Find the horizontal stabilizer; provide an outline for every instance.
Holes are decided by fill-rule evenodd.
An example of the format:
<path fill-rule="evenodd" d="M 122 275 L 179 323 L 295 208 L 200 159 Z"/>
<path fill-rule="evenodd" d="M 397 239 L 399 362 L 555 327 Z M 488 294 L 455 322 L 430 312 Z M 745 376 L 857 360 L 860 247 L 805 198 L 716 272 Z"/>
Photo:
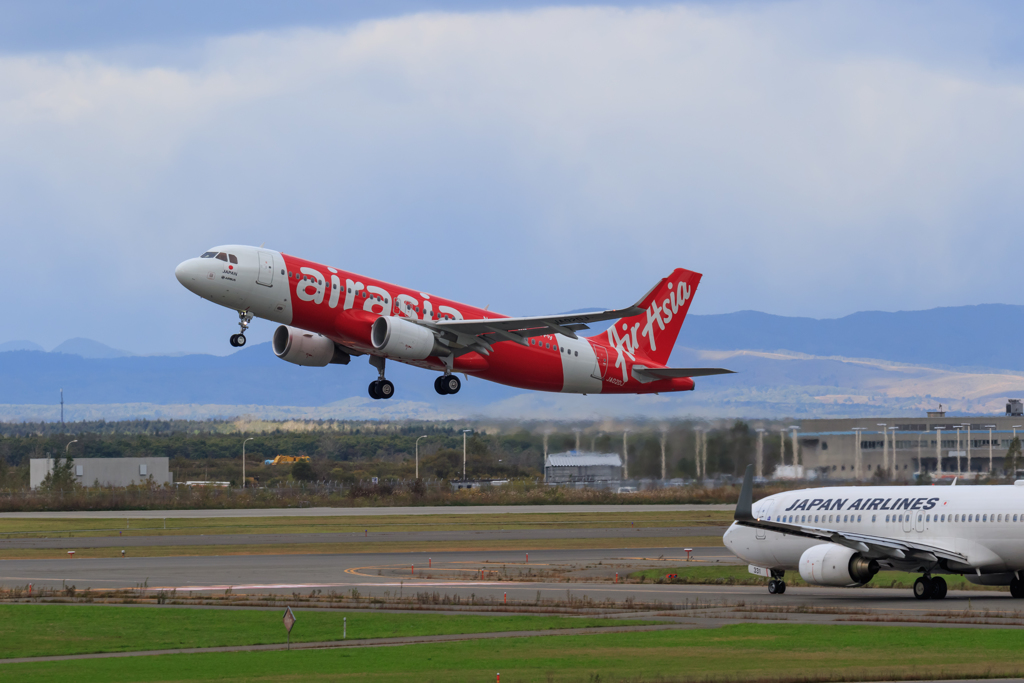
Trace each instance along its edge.
<path fill-rule="evenodd" d="M 663 379 L 680 378 L 687 378 L 727 374 L 734 374 L 734 371 L 718 368 L 649 368 L 638 364 L 633 366 L 632 371 L 632 376 L 639 381 L 646 383 Z"/>

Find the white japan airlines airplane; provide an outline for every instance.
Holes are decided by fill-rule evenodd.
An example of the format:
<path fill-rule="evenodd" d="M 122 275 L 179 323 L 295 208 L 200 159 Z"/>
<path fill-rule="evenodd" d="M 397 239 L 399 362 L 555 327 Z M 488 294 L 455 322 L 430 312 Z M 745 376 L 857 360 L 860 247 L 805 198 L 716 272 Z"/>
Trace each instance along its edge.
<path fill-rule="evenodd" d="M 1002 486 L 924 487 L 900 486 L 836 487 L 787 491 L 752 502 L 753 464 L 747 468 L 733 523 L 724 536 L 725 545 L 740 558 L 751 564 L 750 572 L 769 577 L 769 593 L 785 593 L 784 572 L 795 569 L 805 581 L 813 585 L 854 587 L 867 584 L 881 568 L 923 573 L 914 583 L 914 596 L 921 599 L 946 597 L 946 582 L 939 574 L 960 574 L 973 583 L 983 585 L 1008 585 L 1013 598 L 1024 598 L 1024 481 Z"/>

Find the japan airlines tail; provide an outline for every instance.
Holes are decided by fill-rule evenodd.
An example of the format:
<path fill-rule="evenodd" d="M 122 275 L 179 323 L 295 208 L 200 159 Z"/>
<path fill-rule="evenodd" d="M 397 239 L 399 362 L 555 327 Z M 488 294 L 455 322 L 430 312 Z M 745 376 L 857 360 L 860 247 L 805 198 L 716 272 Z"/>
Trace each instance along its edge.
<path fill-rule="evenodd" d="M 455 372 L 525 389 L 574 393 L 655 393 L 694 390 L 694 377 L 731 373 L 721 368 L 667 368 L 668 359 L 702 275 L 679 268 L 661 280 L 632 307 L 589 313 L 514 318 L 268 249 L 239 245 L 218 246 L 182 263 L 174 271 L 180 283 L 195 294 L 237 312 L 241 332 L 230 337 L 232 346 L 245 345 L 245 333 L 254 316 L 280 323 L 273 336 L 273 350 L 279 358 L 299 365 L 323 367 L 329 364 L 348 364 L 353 356 L 366 355 L 379 376 L 367 387 L 371 398 L 384 399 L 394 396 L 395 387 L 385 376 L 386 360 L 390 359 L 440 373 L 433 384 L 438 394 L 457 394 L 462 385 Z M 592 323 L 616 320 L 606 333 L 582 338 L 577 335 Z"/>
<path fill-rule="evenodd" d="M 862 587 L 882 568 L 923 573 L 914 583 L 914 596 L 920 599 L 942 599 L 948 588 L 941 574 L 959 574 L 977 585 L 1008 585 L 1013 598 L 1024 598 L 1024 480 L 1010 486 L 913 487 L 905 486 L 839 487 L 787 491 L 752 502 L 753 465 L 746 472 L 733 523 L 724 536 L 725 546 L 750 565 L 750 572 L 770 578 L 768 589 L 773 594 L 785 593 L 785 571 L 796 571 L 810 585 Z"/>

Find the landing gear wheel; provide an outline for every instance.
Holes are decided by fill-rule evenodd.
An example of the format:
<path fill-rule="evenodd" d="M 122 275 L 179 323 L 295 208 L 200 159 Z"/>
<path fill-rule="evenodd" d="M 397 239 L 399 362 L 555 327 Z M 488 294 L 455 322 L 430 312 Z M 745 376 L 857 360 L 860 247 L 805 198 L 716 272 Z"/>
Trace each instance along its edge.
<path fill-rule="evenodd" d="M 1024 582 L 1016 578 L 1013 578 L 1010 583 L 1010 592 L 1012 597 L 1017 599 L 1024 598 Z"/>
<path fill-rule="evenodd" d="M 778 593 L 777 583 L 778 583 L 775 579 L 771 579 L 768 584 L 768 592 L 773 595 Z"/>
<path fill-rule="evenodd" d="M 441 395 L 446 395 L 448 392 L 445 385 L 445 376 L 440 376 L 435 379 L 434 383 L 434 387 L 436 392 Z"/>
<path fill-rule="evenodd" d="M 932 590 L 931 599 L 942 599 L 946 597 L 948 585 L 942 577 L 933 577 L 931 581 L 932 585 Z"/>
<path fill-rule="evenodd" d="M 778 581 L 777 582 L 777 594 L 784 594 L 786 590 L 786 585 L 784 581 L 780 580 Z"/>
<path fill-rule="evenodd" d="M 915 582 L 913 587 L 914 597 L 921 600 L 928 599 L 932 596 L 933 586 L 932 581 L 925 577 L 919 577 Z"/>
<path fill-rule="evenodd" d="M 246 337 L 242 334 L 237 334 L 239 335 L 235 335 L 235 344 L 237 347 L 241 347 L 245 345 L 246 341 Z"/>
<path fill-rule="evenodd" d="M 454 374 L 443 377 L 445 392 L 447 394 L 457 394 L 461 388 L 461 381 Z"/>
<path fill-rule="evenodd" d="M 377 384 L 376 389 L 377 397 L 381 399 L 390 399 L 394 394 L 394 384 L 387 380 L 382 380 L 375 383 Z"/>
<path fill-rule="evenodd" d="M 239 345 L 237 342 L 237 337 L 240 335 L 234 334 L 230 336 L 229 341 L 231 346 L 234 347 L 238 347 Z"/>
<path fill-rule="evenodd" d="M 378 399 L 382 398 L 378 395 L 377 388 L 379 382 L 375 381 L 370 383 L 368 388 L 368 392 L 371 398 Z"/>

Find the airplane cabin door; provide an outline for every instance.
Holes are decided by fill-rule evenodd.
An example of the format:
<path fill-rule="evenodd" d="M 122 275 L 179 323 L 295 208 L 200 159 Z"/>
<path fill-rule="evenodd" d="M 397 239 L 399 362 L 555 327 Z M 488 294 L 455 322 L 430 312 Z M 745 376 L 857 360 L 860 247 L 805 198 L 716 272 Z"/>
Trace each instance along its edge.
<path fill-rule="evenodd" d="M 274 258 L 272 253 L 264 251 L 258 251 L 259 269 L 257 279 L 257 283 L 268 287 L 272 286 L 274 270 Z"/>
<path fill-rule="evenodd" d="M 911 532 L 913 529 L 913 521 L 912 523 L 913 515 L 917 513 L 912 511 L 908 511 L 902 514 L 902 518 L 903 516 L 902 527 L 904 532 Z"/>
<path fill-rule="evenodd" d="M 608 367 L 608 356 L 607 349 L 604 345 L 598 344 L 592 344 L 596 358 L 596 366 L 592 374 L 595 379 L 602 379 L 607 375 Z"/>
<path fill-rule="evenodd" d="M 763 519 L 767 519 L 770 517 L 771 511 L 775 501 L 771 499 L 767 504 L 759 513 L 759 518 Z M 756 531 L 756 538 L 759 540 L 766 540 L 766 530 L 759 528 Z"/>

